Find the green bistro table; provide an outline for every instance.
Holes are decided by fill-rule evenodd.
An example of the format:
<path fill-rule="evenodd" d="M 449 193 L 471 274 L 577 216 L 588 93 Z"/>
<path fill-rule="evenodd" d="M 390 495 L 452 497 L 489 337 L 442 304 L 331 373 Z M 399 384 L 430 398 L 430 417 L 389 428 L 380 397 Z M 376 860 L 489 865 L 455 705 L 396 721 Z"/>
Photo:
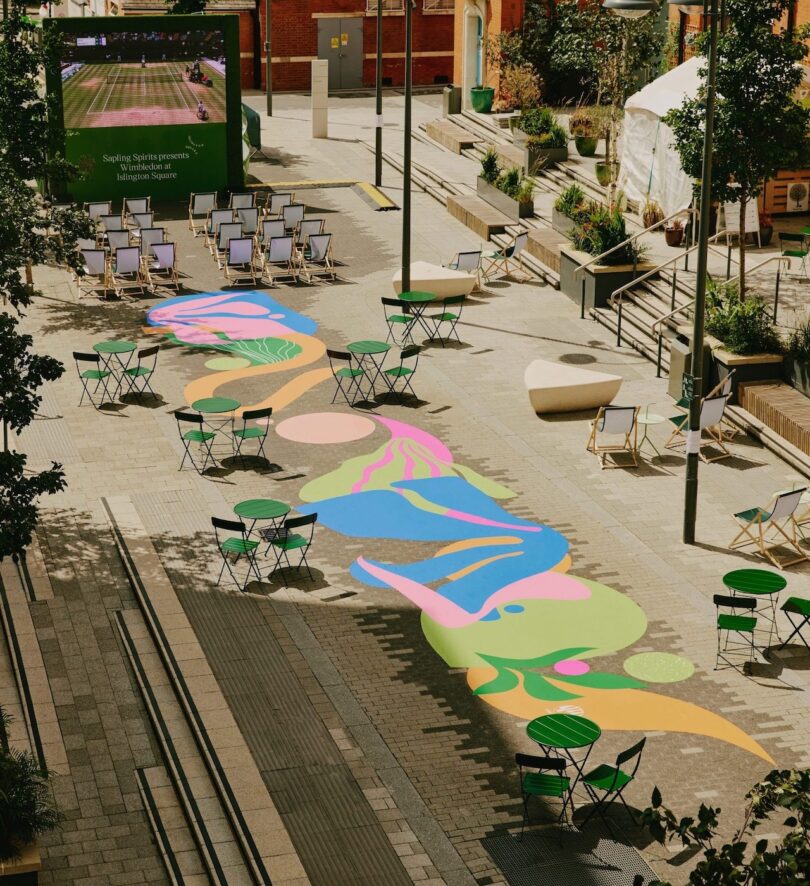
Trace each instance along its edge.
<path fill-rule="evenodd" d="M 270 535 L 274 537 L 280 527 L 279 523 L 290 511 L 290 507 L 283 502 L 271 499 L 250 499 L 239 502 L 234 508 L 234 513 L 242 519 L 251 521 L 248 531 L 248 538 L 253 533 L 257 522 L 262 521 L 270 521 L 273 525 L 267 530 L 261 530 L 260 533 L 263 539 L 271 544 L 271 539 L 265 536 Z"/>
<path fill-rule="evenodd" d="M 137 344 L 133 342 L 120 340 L 108 340 L 93 344 L 93 350 L 100 355 L 105 367 L 115 378 L 116 384 L 114 398 L 119 394 L 126 370 L 129 366 L 133 354 L 137 348 Z"/>
<path fill-rule="evenodd" d="M 218 396 L 198 399 L 191 404 L 191 408 L 205 416 L 205 423 L 217 433 L 225 432 L 231 443 L 232 451 L 234 446 L 233 435 L 233 412 L 241 407 L 241 402 L 232 398 Z M 230 434 L 225 430 L 230 426 Z M 211 416 L 219 416 L 218 420 Z"/>
<path fill-rule="evenodd" d="M 732 594 L 750 595 L 758 598 L 757 614 L 770 623 L 767 648 L 769 648 L 774 634 L 780 639 L 776 619 L 779 594 L 787 585 L 786 579 L 782 576 L 766 570 L 756 569 L 741 569 L 730 572 L 723 576 L 723 583 Z M 760 608 L 759 599 L 763 600 L 764 605 Z"/>
<path fill-rule="evenodd" d="M 423 317 L 426 310 L 431 304 L 437 300 L 436 293 L 424 291 L 406 291 L 398 294 L 398 298 L 409 305 L 412 319 L 406 330 L 406 335 L 410 336 L 412 330 L 415 324 L 419 323 L 431 341 L 433 337 L 433 332 L 426 323 Z"/>
<path fill-rule="evenodd" d="M 375 386 L 381 375 L 386 355 L 392 346 L 388 343 L 372 340 L 361 340 L 347 344 L 347 350 L 355 356 L 360 367 L 366 376 L 371 378 L 370 389 L 370 397 L 373 398 L 376 394 Z"/>
<path fill-rule="evenodd" d="M 527 736 L 541 746 L 546 755 L 550 755 L 552 750 L 560 751 L 569 759 L 577 773 L 576 778 L 572 781 L 569 789 L 572 796 L 575 787 L 582 775 L 589 756 L 594 744 L 601 735 L 601 729 L 596 723 L 582 716 L 565 714 L 551 714 L 538 717 L 530 722 L 527 727 Z M 587 748 L 581 760 L 572 752 Z"/>

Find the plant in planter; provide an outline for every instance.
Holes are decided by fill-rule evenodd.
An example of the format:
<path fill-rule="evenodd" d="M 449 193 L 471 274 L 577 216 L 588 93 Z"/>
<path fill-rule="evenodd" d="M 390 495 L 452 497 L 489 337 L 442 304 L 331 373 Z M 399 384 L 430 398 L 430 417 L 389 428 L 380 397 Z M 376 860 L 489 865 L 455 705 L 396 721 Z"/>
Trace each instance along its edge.
<path fill-rule="evenodd" d="M 722 342 L 726 350 L 736 355 L 779 354 L 784 350 L 783 344 L 774 326 L 769 306 L 756 294 L 742 299 L 737 282 L 717 283 L 709 278 L 707 282 L 706 305 L 706 330 Z"/>
<path fill-rule="evenodd" d="M 535 108 L 522 113 L 513 127 L 513 136 L 516 144 L 524 147 L 527 152 L 526 167 L 530 170 L 536 167 L 538 163 L 555 163 L 565 161 L 568 156 L 567 146 L 568 138 L 566 131 L 559 124 L 554 114 L 547 108 Z"/>
<path fill-rule="evenodd" d="M 669 221 L 665 226 L 664 230 L 665 240 L 668 246 L 673 247 L 679 247 L 683 241 L 685 230 L 684 221 L 678 217 Z"/>
<path fill-rule="evenodd" d="M 617 246 L 627 239 L 626 225 L 624 215 L 616 208 L 610 208 L 598 204 L 574 229 L 569 236 L 575 248 L 592 256 L 597 256 Z M 647 250 L 646 244 L 628 243 L 608 256 L 599 264 L 608 265 L 626 265 L 640 262 L 646 254 Z"/>
<path fill-rule="evenodd" d="M 598 143 L 598 136 L 597 121 L 589 108 L 579 107 L 570 116 L 568 124 L 570 133 L 574 140 L 577 151 L 581 156 L 589 157 L 595 154 Z"/>
<path fill-rule="evenodd" d="M 792 386 L 810 398 L 810 313 L 805 312 L 798 321 L 798 325 L 793 329 L 788 338 L 786 346 L 785 373 L 785 379 Z"/>
<path fill-rule="evenodd" d="M 542 95 L 541 84 L 535 69 L 529 63 L 507 65 L 503 69 L 500 76 L 497 101 L 494 107 L 499 111 L 520 110 L 534 106 L 540 102 Z"/>
<path fill-rule="evenodd" d="M 505 170 L 500 170 L 497 154 L 490 148 L 482 160 L 482 169 L 477 184 L 478 195 L 498 209 L 516 220 L 531 216 L 534 210 L 533 199 L 533 183 L 523 177 L 520 167 L 515 167 Z"/>
<path fill-rule="evenodd" d="M 485 86 L 478 84 L 470 90 L 470 97 L 473 110 L 479 113 L 491 113 L 495 91 L 493 87 Z"/>
<path fill-rule="evenodd" d="M 642 212 L 642 220 L 644 228 L 650 228 L 662 221 L 664 217 L 664 213 L 658 201 L 650 200 L 648 196 L 644 204 Z"/>
<path fill-rule="evenodd" d="M 759 212 L 759 237 L 761 245 L 764 247 L 769 245 L 772 239 L 774 230 L 773 225 L 773 220 L 770 214 L 766 212 Z"/>
<path fill-rule="evenodd" d="M 53 803 L 49 782 L 50 774 L 42 768 L 30 752 L 11 749 L 8 740 L 8 725 L 12 720 L 0 706 L 0 863 L 7 863 L 20 858 L 24 849 L 40 835 L 59 827 L 60 816 Z"/>
<path fill-rule="evenodd" d="M 554 208 L 556 211 L 570 219 L 575 220 L 578 212 L 586 200 L 584 191 L 578 184 L 574 183 L 561 192 L 554 204 Z"/>
<path fill-rule="evenodd" d="M 494 185 L 498 179 L 500 172 L 500 166 L 499 157 L 494 147 L 490 146 L 486 151 L 481 161 L 481 177 L 488 183 Z"/>
<path fill-rule="evenodd" d="M 513 167 L 501 173 L 496 183 L 497 188 L 512 199 L 516 199 L 516 197 L 521 185 L 522 175 L 519 167 Z"/>

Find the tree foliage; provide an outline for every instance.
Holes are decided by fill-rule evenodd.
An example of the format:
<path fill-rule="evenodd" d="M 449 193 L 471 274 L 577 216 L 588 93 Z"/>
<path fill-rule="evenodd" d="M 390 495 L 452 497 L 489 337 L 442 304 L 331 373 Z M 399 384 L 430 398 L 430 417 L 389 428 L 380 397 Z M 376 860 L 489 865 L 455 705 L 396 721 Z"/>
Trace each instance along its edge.
<path fill-rule="evenodd" d="M 169 14 L 192 14 L 204 12 L 207 0 L 166 0 Z"/>
<path fill-rule="evenodd" d="M 802 106 L 794 96 L 804 77 L 799 63 L 809 53 L 800 31 L 790 38 L 783 30 L 773 32 L 774 23 L 780 20 L 790 5 L 790 0 L 725 0 L 729 26 L 718 37 L 717 91 L 715 112 L 713 165 L 711 185 L 713 198 L 725 202 L 739 201 L 741 293 L 745 298 L 745 218 L 747 204 L 761 193 L 765 181 L 782 169 L 793 169 L 804 165 L 808 158 L 807 132 L 810 110 Z M 675 134 L 675 147 L 687 174 L 697 181 L 701 179 L 705 117 L 707 63 L 699 71 L 705 83 L 696 98 L 688 99 L 664 118 Z M 697 44 L 701 54 L 708 51 L 707 36 L 703 35 Z"/>

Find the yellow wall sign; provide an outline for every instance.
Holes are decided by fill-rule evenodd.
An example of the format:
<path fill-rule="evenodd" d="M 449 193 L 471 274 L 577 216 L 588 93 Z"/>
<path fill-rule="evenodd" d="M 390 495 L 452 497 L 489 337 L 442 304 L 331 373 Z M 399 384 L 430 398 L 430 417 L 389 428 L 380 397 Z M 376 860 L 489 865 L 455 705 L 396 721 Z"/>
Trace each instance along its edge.
<path fill-rule="evenodd" d="M 344 32 L 342 33 L 341 34 L 341 45 L 344 46 L 348 45 L 349 40 L 349 36 L 348 33 Z"/>
<path fill-rule="evenodd" d="M 330 42 L 331 44 L 331 48 L 334 49 L 338 49 L 339 47 L 339 39 L 336 35 L 335 37 L 332 37 Z"/>

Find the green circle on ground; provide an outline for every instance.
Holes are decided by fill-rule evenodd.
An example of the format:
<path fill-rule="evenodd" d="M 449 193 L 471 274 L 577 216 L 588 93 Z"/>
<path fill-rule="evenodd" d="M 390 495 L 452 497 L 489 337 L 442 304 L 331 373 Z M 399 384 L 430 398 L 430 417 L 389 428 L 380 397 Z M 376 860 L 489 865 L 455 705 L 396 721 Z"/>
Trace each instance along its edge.
<path fill-rule="evenodd" d="M 669 653 L 662 653 L 650 652 L 633 655 L 625 661 L 623 667 L 629 675 L 643 681 L 655 683 L 673 683 L 688 679 L 694 672 L 694 664 L 687 659 L 681 656 Z"/>
<path fill-rule="evenodd" d="M 210 359 L 205 362 L 205 367 L 212 370 L 225 371 L 246 368 L 251 366 L 251 361 L 245 358 L 231 357 L 219 357 Z"/>

